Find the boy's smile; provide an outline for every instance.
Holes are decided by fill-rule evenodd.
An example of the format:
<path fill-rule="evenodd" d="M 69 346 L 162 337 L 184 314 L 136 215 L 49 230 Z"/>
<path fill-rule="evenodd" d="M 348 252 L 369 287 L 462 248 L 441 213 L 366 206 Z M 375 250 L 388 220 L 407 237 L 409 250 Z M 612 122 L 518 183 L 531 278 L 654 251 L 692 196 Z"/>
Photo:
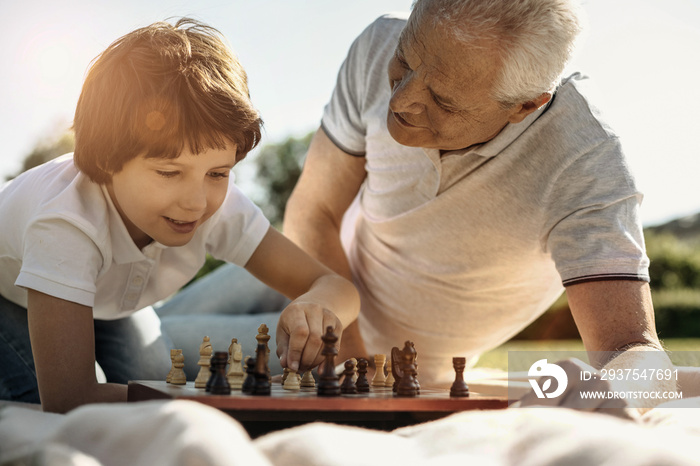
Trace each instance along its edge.
<path fill-rule="evenodd" d="M 176 158 L 145 158 L 143 154 L 127 162 L 119 172 L 112 175 L 111 183 L 107 184 L 107 190 L 136 246 L 142 248 L 154 240 L 166 246 L 181 246 L 189 242 L 197 228 L 214 214 L 222 204 L 226 196 L 230 171 L 236 163 L 236 146 L 232 142 L 224 149 L 209 149 L 195 155 L 186 149 Z"/>

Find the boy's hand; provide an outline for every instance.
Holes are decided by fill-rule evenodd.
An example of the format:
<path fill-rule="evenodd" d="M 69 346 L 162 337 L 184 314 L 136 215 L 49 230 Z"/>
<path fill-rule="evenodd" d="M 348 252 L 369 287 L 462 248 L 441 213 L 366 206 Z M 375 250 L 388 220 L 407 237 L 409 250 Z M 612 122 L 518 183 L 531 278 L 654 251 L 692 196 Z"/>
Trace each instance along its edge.
<path fill-rule="evenodd" d="M 323 361 L 322 351 L 323 347 L 322 337 L 327 327 L 331 326 L 338 337 L 337 347 L 339 345 L 342 332 L 342 324 L 334 313 L 315 302 L 304 300 L 304 297 L 300 297 L 284 309 L 277 325 L 276 335 L 277 351 L 282 366 L 298 372 L 308 370 L 317 366 Z"/>

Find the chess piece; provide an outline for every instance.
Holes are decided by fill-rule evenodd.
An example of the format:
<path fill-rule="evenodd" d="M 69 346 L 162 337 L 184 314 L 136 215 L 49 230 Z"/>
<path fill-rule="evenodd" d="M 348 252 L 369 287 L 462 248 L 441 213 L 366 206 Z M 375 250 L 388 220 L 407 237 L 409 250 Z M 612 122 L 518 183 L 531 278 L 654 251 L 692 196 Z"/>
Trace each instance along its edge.
<path fill-rule="evenodd" d="M 172 376 L 175 371 L 174 363 L 174 359 L 178 351 L 177 349 L 171 349 L 170 352 L 171 364 L 171 368 L 169 372 L 166 377 L 166 383 L 171 383 Z"/>
<path fill-rule="evenodd" d="M 242 355 L 242 346 L 238 343 L 236 338 L 233 338 L 228 350 L 229 354 L 229 370 L 227 374 L 227 378 L 232 390 L 241 390 L 244 379 L 244 373 L 242 363 L 243 356 Z"/>
<path fill-rule="evenodd" d="M 380 354 L 376 354 L 374 357 L 375 367 L 376 369 L 375 374 L 372 380 L 371 386 L 376 387 L 384 387 L 386 379 L 384 372 L 384 367 L 386 360 L 386 355 Z"/>
<path fill-rule="evenodd" d="M 246 355 L 245 361 L 246 369 L 246 374 L 247 374 L 242 386 L 242 392 L 248 394 L 252 394 L 253 390 L 255 386 L 255 371 L 256 359 Z"/>
<path fill-rule="evenodd" d="M 269 329 L 266 324 L 261 324 L 258 329 L 258 334 L 256 338 L 258 344 L 264 344 L 265 348 L 265 365 L 267 372 L 268 381 L 272 380 L 271 379 L 271 375 L 269 367 L 270 351 L 268 343 L 271 337 L 268 333 Z"/>
<path fill-rule="evenodd" d="M 256 355 L 254 369 L 254 385 L 252 395 L 267 396 L 271 394 L 271 386 L 268 366 L 266 360 L 266 354 L 267 347 L 266 343 L 258 343 L 256 351 Z"/>
<path fill-rule="evenodd" d="M 231 393 L 231 389 L 226 376 L 226 368 L 228 357 L 228 353 L 223 351 L 216 351 L 212 357 L 210 363 L 210 370 L 211 374 L 210 379 L 207 384 L 208 390 L 212 395 L 227 395 Z"/>
<path fill-rule="evenodd" d="M 401 367 L 401 350 L 397 347 L 393 347 L 391 351 L 391 367 L 392 373 L 394 380 L 392 387 L 393 392 L 396 392 L 402 376 Z"/>
<path fill-rule="evenodd" d="M 355 384 L 359 393 L 365 393 L 370 392 L 370 385 L 368 380 L 366 376 L 368 369 L 368 361 L 363 358 L 359 358 L 357 366 L 357 373 L 358 377 Z"/>
<path fill-rule="evenodd" d="M 413 362 L 415 369 L 413 376 L 414 382 L 417 388 L 419 394 L 420 390 L 420 384 L 418 378 L 418 368 L 417 355 L 417 351 L 413 357 Z M 415 346 L 413 342 L 410 342 L 411 346 L 414 350 L 415 352 Z"/>
<path fill-rule="evenodd" d="M 468 386 L 464 380 L 464 376 L 463 376 L 466 365 L 466 357 L 453 357 L 453 365 L 455 372 L 455 380 L 452 385 L 450 391 L 450 397 L 469 397 L 469 391 Z"/>
<path fill-rule="evenodd" d="M 171 384 L 176 385 L 186 385 L 186 376 L 183 369 L 184 367 L 184 356 L 181 349 L 178 349 L 173 359 L 173 366 L 174 370 L 171 379 Z"/>
<path fill-rule="evenodd" d="M 353 374 L 353 383 L 356 383 L 357 381 L 358 376 L 357 373 L 357 368 L 358 360 L 355 358 L 350 358 L 350 359 L 353 363 L 354 369 L 355 367 Z"/>
<path fill-rule="evenodd" d="M 335 372 L 335 365 L 334 361 L 338 351 L 335 345 L 339 338 L 334 334 L 332 326 L 328 326 L 325 333 L 322 337 L 323 345 L 322 354 L 325 358 L 321 366 L 319 374 L 319 382 L 317 386 L 317 392 L 318 396 L 340 396 L 340 389 L 339 378 Z"/>
<path fill-rule="evenodd" d="M 200 358 L 197 364 L 200 366 L 200 369 L 194 383 L 195 388 L 205 388 L 210 377 L 210 361 L 212 353 L 212 347 L 209 336 L 205 336 L 201 345 L 200 344 L 199 352 Z"/>
<path fill-rule="evenodd" d="M 311 370 L 306 370 L 308 371 L 304 372 L 303 376 L 300 382 L 301 387 L 309 388 L 313 388 L 317 385 L 316 384 L 313 374 Z"/>
<path fill-rule="evenodd" d="M 301 386 L 300 382 L 300 378 L 296 371 L 289 370 L 288 375 L 283 384 L 283 389 L 288 390 L 300 390 Z"/>
<path fill-rule="evenodd" d="M 392 388 L 394 384 L 395 380 L 393 374 L 392 366 L 392 362 L 391 359 L 387 359 L 386 363 L 387 367 L 387 376 L 385 380 L 385 387 L 387 387 Z"/>
<path fill-rule="evenodd" d="M 400 362 L 402 375 L 396 391 L 396 395 L 402 397 L 414 397 L 418 395 L 419 388 L 416 384 L 415 379 L 415 366 L 414 362 L 416 353 L 415 349 L 410 341 L 406 341 L 403 350 L 401 350 L 401 357 Z"/>
<path fill-rule="evenodd" d="M 355 372 L 355 365 L 352 360 L 348 359 L 344 365 L 345 369 L 343 373 L 344 377 L 341 386 L 341 394 L 354 394 L 358 393 L 356 385 L 353 379 Z"/>
<path fill-rule="evenodd" d="M 289 376 L 290 370 L 290 369 L 285 367 L 284 369 L 283 367 L 282 384 L 284 385 L 288 376 Z"/>

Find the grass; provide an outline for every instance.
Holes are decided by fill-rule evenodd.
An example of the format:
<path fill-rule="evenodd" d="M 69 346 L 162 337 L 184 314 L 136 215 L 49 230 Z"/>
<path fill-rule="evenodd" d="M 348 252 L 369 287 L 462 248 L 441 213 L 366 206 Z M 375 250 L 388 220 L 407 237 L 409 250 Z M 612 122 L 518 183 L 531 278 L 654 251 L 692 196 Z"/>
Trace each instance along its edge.
<path fill-rule="evenodd" d="M 508 370 L 508 351 L 585 351 L 581 340 L 512 340 L 482 355 L 475 367 L 488 368 L 495 368 L 504 370 Z M 700 356 L 700 338 L 670 338 L 662 341 L 667 351 L 671 354 L 671 358 L 674 363 L 682 365 L 696 365 Z M 690 354 L 685 352 L 697 352 L 698 354 L 692 354 L 693 357 L 689 359 Z"/>

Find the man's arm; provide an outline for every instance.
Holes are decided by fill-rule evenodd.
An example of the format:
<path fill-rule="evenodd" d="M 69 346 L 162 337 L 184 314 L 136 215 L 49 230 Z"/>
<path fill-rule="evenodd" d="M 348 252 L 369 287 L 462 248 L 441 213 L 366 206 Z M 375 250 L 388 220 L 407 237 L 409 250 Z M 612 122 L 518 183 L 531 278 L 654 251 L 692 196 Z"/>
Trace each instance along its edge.
<path fill-rule="evenodd" d="M 319 129 L 311 141 L 301 176 L 287 203 L 283 227 L 284 234 L 305 251 L 340 275 L 350 280 L 352 279 L 349 264 L 340 240 L 340 230 L 343 216 L 359 191 L 366 175 L 364 158 L 349 155 L 336 146 L 325 133 L 323 129 Z M 344 330 L 339 358 L 362 355 L 367 356 L 355 321 Z"/>
<path fill-rule="evenodd" d="M 656 333 L 653 307 L 649 285 L 645 282 L 620 280 L 621 281 L 595 281 L 572 285 L 566 288 L 569 305 L 587 351 L 595 355 L 605 355 L 607 360 L 591 361 L 594 366 L 606 369 L 640 369 L 669 369 L 673 367 L 665 353 Z M 621 389 L 673 391 L 677 388 L 674 380 L 642 380 L 637 383 L 633 380 L 621 380 Z"/>
<path fill-rule="evenodd" d="M 43 411 L 64 413 L 82 404 L 100 402 L 127 401 L 127 386 L 115 384 L 99 384 L 96 377 L 95 364 L 94 324 L 91 308 L 61 299 L 30 289 L 28 293 L 28 322 L 41 402 Z"/>

